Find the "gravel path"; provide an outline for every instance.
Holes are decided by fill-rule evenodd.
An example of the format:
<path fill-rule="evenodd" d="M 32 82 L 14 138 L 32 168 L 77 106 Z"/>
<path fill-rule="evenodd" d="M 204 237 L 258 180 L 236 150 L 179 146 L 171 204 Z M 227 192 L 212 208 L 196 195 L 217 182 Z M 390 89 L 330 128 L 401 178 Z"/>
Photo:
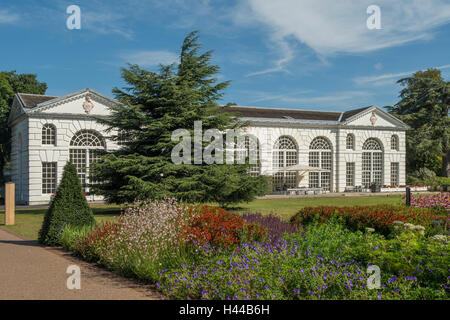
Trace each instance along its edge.
<path fill-rule="evenodd" d="M 126 279 L 100 268 L 77 259 L 61 249 L 43 247 L 36 241 L 26 240 L 11 232 L 0 227 L 0 300 L 7 299 L 17 300 L 22 299 L 39 300 L 43 299 L 47 300 L 91 300 L 95 299 L 122 300 L 165 299 L 150 286 L 140 284 L 133 280 Z M 67 289 L 67 279 L 72 275 L 65 272 L 70 265 L 77 265 L 81 271 L 81 289 Z"/>

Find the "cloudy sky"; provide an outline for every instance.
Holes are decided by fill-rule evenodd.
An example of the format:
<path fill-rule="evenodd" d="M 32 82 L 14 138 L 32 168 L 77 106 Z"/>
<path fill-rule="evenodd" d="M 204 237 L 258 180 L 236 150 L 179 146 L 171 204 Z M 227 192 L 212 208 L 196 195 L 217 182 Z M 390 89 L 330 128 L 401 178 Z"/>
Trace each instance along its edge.
<path fill-rule="evenodd" d="M 111 97 L 112 87 L 124 85 L 120 77 L 120 70 L 127 62 L 138 64 L 150 70 L 157 70 L 159 63 L 168 64 L 177 61 L 183 38 L 192 30 L 199 30 L 204 50 L 214 49 L 214 63 L 221 66 L 220 80 L 231 80 L 231 86 L 227 89 L 223 103 L 234 102 L 240 105 L 252 106 L 342 111 L 351 108 L 372 105 L 382 106 L 396 104 L 400 87 L 396 81 L 417 71 L 433 67 L 441 69 L 445 79 L 450 80 L 450 1 L 446 0 L 352 0 L 134 0 L 127 1 L 111 0 L 68 1 L 54 0 L 2 0 L 0 8 L 0 32 L 2 47 L 0 54 L 1 70 L 16 70 L 22 73 L 34 73 L 49 85 L 48 94 L 61 95 L 89 87 Z M 66 25 L 67 9 L 71 5 L 78 5 L 81 10 L 81 30 L 69 30 Z M 371 4 L 381 8 L 381 29 L 368 29 L 366 21 L 372 15 L 367 10 Z"/>

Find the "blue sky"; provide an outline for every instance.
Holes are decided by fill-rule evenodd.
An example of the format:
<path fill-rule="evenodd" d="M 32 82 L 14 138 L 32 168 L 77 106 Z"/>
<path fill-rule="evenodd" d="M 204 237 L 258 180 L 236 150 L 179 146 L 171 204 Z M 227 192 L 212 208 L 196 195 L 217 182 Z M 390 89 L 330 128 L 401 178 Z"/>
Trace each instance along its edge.
<path fill-rule="evenodd" d="M 369 0 L 320 0 L 194 0 L 186 1 L 176 0 L 120 1 L 116 0 L 62 1 L 2 0 L 0 8 L 0 32 L 2 47 L 0 54 L 1 70 L 16 70 L 21 73 L 37 73 L 39 80 L 47 82 L 49 95 L 61 95 L 89 87 L 111 97 L 112 87 L 124 85 L 120 77 L 120 70 L 127 62 L 136 63 L 150 70 L 157 70 L 158 63 L 170 63 L 176 61 L 183 38 L 192 30 L 199 30 L 204 50 L 214 49 L 214 63 L 221 66 L 220 80 L 232 80 L 222 103 L 231 102 L 246 106 L 252 106 L 342 111 L 352 108 L 373 105 L 383 106 L 397 103 L 400 88 L 396 81 L 418 70 L 440 66 L 445 79 L 450 79 L 450 1 L 446 0 Z M 81 9 L 81 30 L 68 30 L 66 7 L 77 4 Z M 381 29 L 369 30 L 366 24 L 368 17 L 367 6 L 377 4 L 381 10 Z"/>

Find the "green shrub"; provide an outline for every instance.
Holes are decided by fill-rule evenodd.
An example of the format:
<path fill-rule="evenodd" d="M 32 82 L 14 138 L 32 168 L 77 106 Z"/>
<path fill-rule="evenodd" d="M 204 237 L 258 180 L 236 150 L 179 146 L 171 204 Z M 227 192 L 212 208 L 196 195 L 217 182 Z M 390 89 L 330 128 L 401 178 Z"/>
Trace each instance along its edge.
<path fill-rule="evenodd" d="M 367 227 L 374 228 L 376 232 L 388 237 L 392 237 L 394 221 L 399 221 L 408 222 L 420 225 L 426 228 L 426 234 L 434 233 L 433 225 L 433 221 L 438 220 L 443 221 L 444 225 L 448 223 L 448 215 L 437 215 L 431 208 L 421 208 L 401 206 L 379 205 L 375 206 L 336 207 L 329 206 L 317 207 L 307 207 L 303 208 L 295 215 L 290 219 L 291 223 L 301 226 L 305 226 L 316 222 L 323 223 L 333 217 L 340 217 L 345 226 L 354 231 L 364 231 Z"/>
<path fill-rule="evenodd" d="M 49 208 L 44 218 L 43 224 L 39 233 L 39 242 L 48 245 L 58 245 L 60 240 L 60 236 L 63 230 L 66 225 L 79 226 L 88 226 L 95 223 L 92 211 L 88 204 L 84 194 L 74 165 L 68 162 L 64 168 L 63 176 L 54 197 L 51 201 Z"/>
<path fill-rule="evenodd" d="M 95 226 L 96 225 L 77 226 L 73 226 L 69 224 L 64 227 L 59 240 L 60 244 L 66 249 L 72 251 L 76 251 L 77 246 L 77 242 L 78 242 L 84 237 L 88 235 Z"/>
<path fill-rule="evenodd" d="M 419 270 L 393 268 L 386 268 L 401 261 L 402 256 L 414 253 L 405 245 L 401 245 L 395 255 L 378 256 L 381 246 L 394 244 L 393 240 L 386 240 L 382 236 L 370 233 L 352 232 L 332 220 L 322 224 L 315 224 L 307 227 L 304 235 L 286 234 L 285 239 L 273 245 L 254 243 L 241 246 L 237 252 L 212 251 L 206 248 L 199 248 L 196 254 L 201 257 L 193 264 L 181 264 L 175 268 L 160 267 L 160 278 L 157 286 L 166 294 L 177 299 L 222 299 L 226 300 L 237 299 L 282 299 L 286 300 L 303 299 L 448 299 L 444 286 L 450 284 L 443 271 L 448 261 L 444 257 L 440 260 L 438 252 L 442 247 L 429 250 L 415 259 L 414 264 L 424 259 L 425 263 L 423 267 L 419 264 Z M 366 271 L 369 263 L 378 265 L 381 270 L 381 289 L 373 290 L 367 288 L 367 281 L 370 274 Z M 435 261 L 436 265 L 427 269 L 428 263 Z M 436 242 L 428 242 L 428 248 L 434 246 Z M 423 237 L 422 241 L 431 241 Z M 421 250 L 420 246 L 413 250 Z"/>

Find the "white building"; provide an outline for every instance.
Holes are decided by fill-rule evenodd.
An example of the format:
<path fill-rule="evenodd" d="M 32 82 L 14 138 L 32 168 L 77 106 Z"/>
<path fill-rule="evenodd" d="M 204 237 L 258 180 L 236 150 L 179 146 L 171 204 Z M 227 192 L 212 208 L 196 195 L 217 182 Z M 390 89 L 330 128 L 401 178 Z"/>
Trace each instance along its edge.
<path fill-rule="evenodd" d="M 261 164 L 251 169 L 254 174 L 274 174 L 274 191 L 288 187 L 305 186 L 324 189 L 334 192 L 343 192 L 347 187 L 358 186 L 368 187 L 373 181 L 381 185 L 405 185 L 405 132 L 409 126 L 377 107 L 374 106 L 345 112 L 330 112 L 242 107 L 228 107 L 223 110 L 236 112 L 245 121 L 249 123 L 247 131 L 258 138 Z M 47 203 L 54 192 L 61 176 L 64 165 L 69 159 L 76 165 L 81 182 L 86 184 L 89 180 L 88 174 L 89 165 L 97 159 L 96 150 L 113 150 L 119 147 L 114 142 L 107 139 L 104 127 L 95 120 L 109 115 L 109 107 L 119 103 L 88 88 L 62 97 L 22 94 L 15 94 L 9 121 L 12 131 L 12 180 L 16 185 L 16 202 L 24 204 L 34 204 Z M 279 171 L 283 167 L 295 164 L 301 164 L 330 170 L 327 172 L 311 172 L 299 181 L 296 173 Z M 100 200 L 100 197 L 89 195 L 89 200 Z"/>

